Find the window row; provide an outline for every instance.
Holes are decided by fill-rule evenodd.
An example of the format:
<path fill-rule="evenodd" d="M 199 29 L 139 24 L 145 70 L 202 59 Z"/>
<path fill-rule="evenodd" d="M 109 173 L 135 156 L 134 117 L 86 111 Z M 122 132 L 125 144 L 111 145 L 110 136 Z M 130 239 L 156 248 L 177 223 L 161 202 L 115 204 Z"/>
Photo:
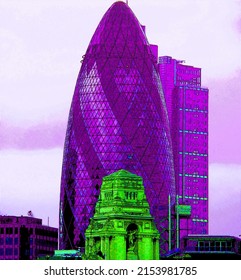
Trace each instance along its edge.
<path fill-rule="evenodd" d="M 0 245 L 5 245 L 3 244 L 9 245 L 13 245 L 13 242 L 15 246 L 16 245 L 18 244 L 18 238 L 7 237 L 4 239 L 5 238 L 0 238 Z"/>

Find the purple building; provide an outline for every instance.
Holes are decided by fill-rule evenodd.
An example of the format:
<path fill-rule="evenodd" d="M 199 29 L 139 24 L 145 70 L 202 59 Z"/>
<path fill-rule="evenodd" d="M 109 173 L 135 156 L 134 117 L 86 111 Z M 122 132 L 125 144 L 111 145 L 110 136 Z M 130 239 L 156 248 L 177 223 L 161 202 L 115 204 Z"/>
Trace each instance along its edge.
<path fill-rule="evenodd" d="M 179 204 L 191 206 L 191 215 L 187 217 L 181 217 L 180 222 L 180 237 L 190 234 L 208 234 L 208 89 L 201 87 L 201 69 L 192 66 L 184 65 L 183 61 L 179 61 L 168 56 L 163 56 L 159 58 L 159 71 L 161 79 L 169 117 L 174 157 L 175 175 L 176 188 Z"/>
<path fill-rule="evenodd" d="M 58 229 L 44 225 L 42 225 L 42 220 L 33 217 L 19 216 L 0 216 L 0 260 L 33 260 L 42 255 L 52 255 L 58 247 Z"/>
<path fill-rule="evenodd" d="M 123 2 L 115 2 L 106 13 L 99 24 L 83 57 L 82 65 L 79 73 L 70 111 L 65 143 L 64 152 L 61 184 L 60 205 L 60 249 L 66 249 L 83 246 L 85 231 L 93 214 L 103 177 L 120 169 L 125 169 L 143 177 L 147 197 L 153 217 L 160 232 L 167 226 L 168 206 L 168 194 L 171 198 L 171 205 L 175 204 L 175 194 L 174 169 L 171 138 L 166 107 L 156 60 L 142 27 L 129 7 Z M 161 248 L 166 247 L 167 237 L 166 232 L 161 238 Z"/>

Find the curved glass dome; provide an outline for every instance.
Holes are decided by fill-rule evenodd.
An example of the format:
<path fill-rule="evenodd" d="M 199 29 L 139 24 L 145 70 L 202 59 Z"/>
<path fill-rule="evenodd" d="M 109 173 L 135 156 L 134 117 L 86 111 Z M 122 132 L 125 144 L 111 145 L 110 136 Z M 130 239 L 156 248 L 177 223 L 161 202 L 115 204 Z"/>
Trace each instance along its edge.
<path fill-rule="evenodd" d="M 173 202 L 175 193 L 174 174 L 170 134 L 166 108 L 159 75 L 156 67 L 156 63 L 145 35 L 137 19 L 129 7 L 124 2 L 115 2 L 106 13 L 99 24 L 92 38 L 84 57 L 77 81 L 70 111 L 65 143 L 62 174 L 60 205 L 60 249 L 80 246 L 84 239 L 84 233 L 93 214 L 103 177 L 120 169 L 125 169 L 143 177 L 145 189 L 151 212 L 160 231 L 160 221 L 166 213 L 168 202 L 168 195 L 171 194 Z"/>

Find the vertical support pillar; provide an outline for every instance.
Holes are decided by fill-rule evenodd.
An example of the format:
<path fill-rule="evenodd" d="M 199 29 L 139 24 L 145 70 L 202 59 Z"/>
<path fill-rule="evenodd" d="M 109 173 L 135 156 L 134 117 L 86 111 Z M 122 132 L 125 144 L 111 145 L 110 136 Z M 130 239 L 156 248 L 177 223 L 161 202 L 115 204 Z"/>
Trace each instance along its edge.
<path fill-rule="evenodd" d="M 136 246 L 137 246 L 138 257 L 141 261 L 141 257 L 143 254 L 143 245 L 142 247 L 143 242 L 143 238 L 139 235 L 137 237 L 137 242 Z"/>
<path fill-rule="evenodd" d="M 111 256 L 111 259 L 120 260 L 125 260 L 127 259 L 126 252 L 126 243 L 125 236 L 123 235 L 119 235 L 115 236 L 115 237 L 113 249 L 113 253 L 111 248 L 111 254 L 113 254 L 113 256 Z"/>
<path fill-rule="evenodd" d="M 89 253 L 89 238 L 86 238 L 85 245 L 85 254 L 88 255 Z"/>
<path fill-rule="evenodd" d="M 140 256 L 140 259 L 143 260 L 153 260 L 153 240 L 151 236 L 147 237 L 145 237 L 143 238 L 143 242 L 142 246 L 143 246 L 142 256 Z"/>
<path fill-rule="evenodd" d="M 105 238 L 105 258 L 106 260 L 110 260 L 110 249 L 109 238 L 107 235 Z"/>
<path fill-rule="evenodd" d="M 171 251 L 172 247 L 171 249 L 172 245 L 171 247 L 171 237 L 172 233 L 171 224 L 171 198 L 169 194 L 168 199 L 168 225 L 169 223 L 168 230 L 169 230 L 168 233 L 169 238 L 168 239 L 168 250 Z"/>
<path fill-rule="evenodd" d="M 178 194 L 176 197 L 176 248 L 179 249 L 179 245 L 180 247 L 179 242 L 180 237 L 179 228 L 179 215 L 178 204 L 179 206 L 178 198 Z"/>
<path fill-rule="evenodd" d="M 105 254 L 105 239 L 102 235 L 101 238 L 101 242 L 100 249 L 103 254 Z"/>
<path fill-rule="evenodd" d="M 154 257 L 153 255 L 154 258 L 152 259 L 157 260 L 159 260 L 160 256 L 159 258 L 159 241 L 158 237 L 153 239 L 154 246 L 153 250 L 154 248 L 153 253 Z"/>

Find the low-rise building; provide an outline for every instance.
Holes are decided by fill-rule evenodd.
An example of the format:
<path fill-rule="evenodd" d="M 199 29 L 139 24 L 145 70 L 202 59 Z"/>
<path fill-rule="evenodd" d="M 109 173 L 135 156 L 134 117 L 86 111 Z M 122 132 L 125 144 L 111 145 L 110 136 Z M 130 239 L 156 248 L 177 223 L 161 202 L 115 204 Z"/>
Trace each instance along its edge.
<path fill-rule="evenodd" d="M 54 251 L 58 248 L 58 229 L 56 228 L 45 225 L 42 224 L 42 220 L 34 217 L 22 216 L 0 216 L 0 260 L 33 260 L 42 255 L 53 255 Z"/>
<path fill-rule="evenodd" d="M 237 237 L 222 235 L 224 236 L 212 235 L 190 235 L 185 237 L 181 241 L 181 251 L 183 255 L 187 254 L 193 259 L 226 259 L 224 260 L 233 259 L 241 259 L 241 239 Z"/>

